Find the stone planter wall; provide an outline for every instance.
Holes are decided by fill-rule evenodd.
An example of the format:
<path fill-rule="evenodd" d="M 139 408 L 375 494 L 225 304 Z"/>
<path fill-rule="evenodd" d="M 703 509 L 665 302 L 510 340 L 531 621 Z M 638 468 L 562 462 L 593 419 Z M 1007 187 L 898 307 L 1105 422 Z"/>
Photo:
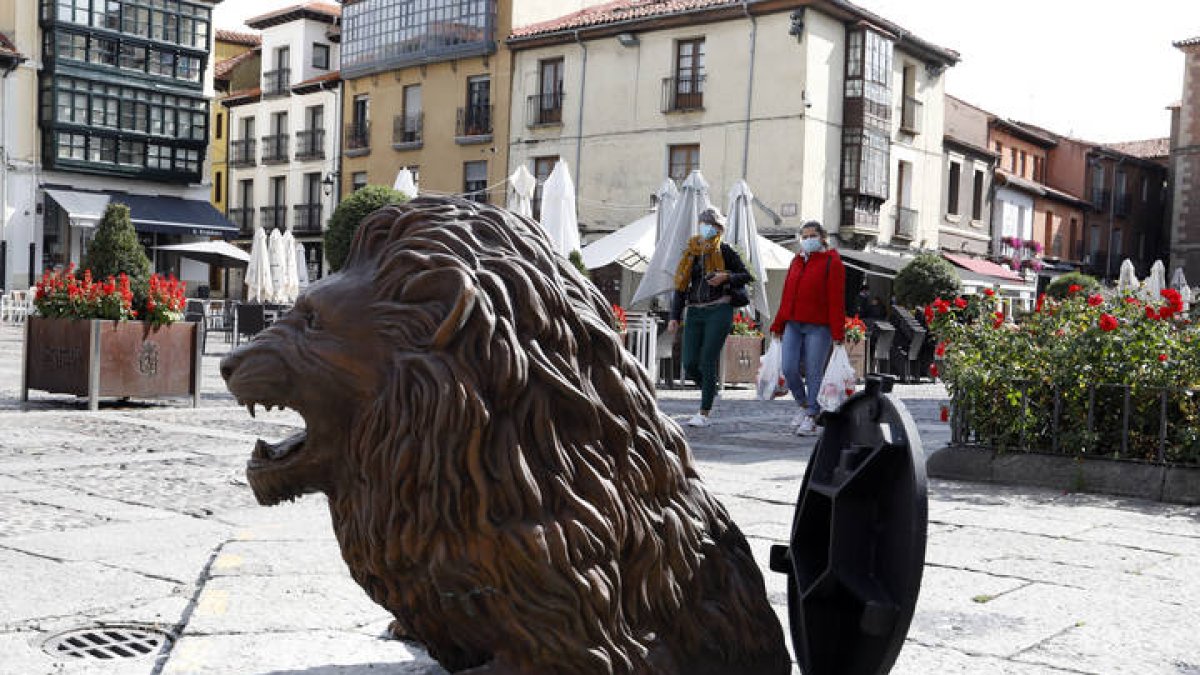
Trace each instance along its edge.
<path fill-rule="evenodd" d="M 728 335 L 722 353 L 721 371 L 723 384 L 752 384 L 756 382 L 762 351 L 762 338 L 754 336 L 734 335 Z"/>
<path fill-rule="evenodd" d="M 29 389 L 88 397 L 90 410 L 97 410 L 100 397 L 132 398 L 191 397 L 193 406 L 198 404 L 201 354 L 197 322 L 179 322 L 155 328 L 149 323 L 136 321 L 80 320 L 31 317 L 26 323 L 22 399 L 27 402 Z"/>

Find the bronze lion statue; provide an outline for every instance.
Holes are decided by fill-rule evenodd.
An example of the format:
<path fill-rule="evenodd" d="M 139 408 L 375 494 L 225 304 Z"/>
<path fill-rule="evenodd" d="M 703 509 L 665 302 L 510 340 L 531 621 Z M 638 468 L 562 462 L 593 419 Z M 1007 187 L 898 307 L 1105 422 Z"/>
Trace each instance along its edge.
<path fill-rule="evenodd" d="M 787 674 L 791 666 L 781 629 L 744 536 L 701 481 L 680 428 L 659 411 L 646 373 L 622 345 L 604 296 L 551 248 L 538 226 L 506 211 L 458 199 L 425 197 L 372 213 L 359 227 L 343 270 L 312 285 L 284 318 L 223 360 L 221 372 L 239 404 L 290 407 L 303 417 L 307 430 L 275 445 L 259 441 L 248 464 L 247 478 L 260 504 L 271 505 L 316 491 L 327 494 L 339 547 L 355 581 L 397 618 L 393 628 L 419 642 L 450 672 L 595 675 Z"/>

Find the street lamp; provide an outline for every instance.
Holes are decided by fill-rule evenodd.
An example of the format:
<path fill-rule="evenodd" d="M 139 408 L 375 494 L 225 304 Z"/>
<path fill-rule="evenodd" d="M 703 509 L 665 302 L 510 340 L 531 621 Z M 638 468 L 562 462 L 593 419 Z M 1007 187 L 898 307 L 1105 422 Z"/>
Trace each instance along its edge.
<path fill-rule="evenodd" d="M 340 174 L 336 171 L 327 173 L 321 182 L 323 187 L 323 191 L 326 196 L 330 196 L 332 194 L 336 181 Z"/>

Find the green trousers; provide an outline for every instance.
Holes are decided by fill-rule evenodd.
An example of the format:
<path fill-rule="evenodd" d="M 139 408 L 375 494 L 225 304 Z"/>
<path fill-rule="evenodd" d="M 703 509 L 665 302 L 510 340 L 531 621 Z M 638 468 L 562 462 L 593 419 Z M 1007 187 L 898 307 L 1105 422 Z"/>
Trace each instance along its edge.
<path fill-rule="evenodd" d="M 719 363 L 723 347 L 732 325 L 734 309 L 729 303 L 700 307 L 688 307 L 685 315 L 682 350 L 683 372 L 685 378 L 698 382 L 701 388 L 701 411 L 710 411 L 716 395 L 719 373 Z"/>

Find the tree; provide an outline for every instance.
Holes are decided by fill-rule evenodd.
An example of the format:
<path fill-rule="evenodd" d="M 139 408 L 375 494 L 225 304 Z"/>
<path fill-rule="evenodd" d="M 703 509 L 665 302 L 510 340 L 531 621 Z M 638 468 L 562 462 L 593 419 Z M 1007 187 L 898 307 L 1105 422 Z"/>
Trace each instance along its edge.
<path fill-rule="evenodd" d="M 959 292 L 961 280 L 954 266 L 936 254 L 920 254 L 898 272 L 893 283 L 894 292 L 900 305 L 908 307 L 914 307 L 927 304 L 938 298 L 951 298 Z"/>
<path fill-rule="evenodd" d="M 1046 287 L 1046 294 L 1055 299 L 1062 300 L 1068 297 L 1070 286 L 1079 286 L 1084 294 L 1090 294 L 1100 289 L 1100 284 L 1094 277 L 1078 272 L 1070 272 L 1054 278 Z"/>
<path fill-rule="evenodd" d="M 118 203 L 110 203 L 107 207 L 93 239 L 89 245 L 84 267 L 91 270 L 93 278 L 101 280 L 124 273 L 129 277 L 132 284 L 139 285 L 147 283 L 152 271 L 151 262 L 139 241 L 131 222 L 129 206 Z"/>
<path fill-rule="evenodd" d="M 349 254 L 351 243 L 360 224 L 365 218 L 375 211 L 386 206 L 404 203 L 409 199 L 404 193 L 385 186 L 369 185 L 354 192 L 339 204 L 331 217 L 329 227 L 324 236 L 326 256 L 333 271 L 340 270 Z"/>

